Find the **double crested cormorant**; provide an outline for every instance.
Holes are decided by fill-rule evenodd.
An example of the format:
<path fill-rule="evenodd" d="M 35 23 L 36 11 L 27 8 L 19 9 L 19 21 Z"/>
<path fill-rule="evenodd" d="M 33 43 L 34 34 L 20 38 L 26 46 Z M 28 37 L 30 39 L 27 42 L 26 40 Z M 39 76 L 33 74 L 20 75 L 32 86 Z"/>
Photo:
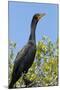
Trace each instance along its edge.
<path fill-rule="evenodd" d="M 22 75 L 23 73 L 27 73 L 29 68 L 32 66 L 35 56 L 36 52 L 36 46 L 35 33 L 36 26 L 39 20 L 40 19 L 46 14 L 42 13 L 44 14 L 40 14 L 38 13 L 34 15 L 31 23 L 31 31 L 30 36 L 28 42 L 23 48 L 20 52 L 18 52 L 17 56 L 16 56 L 13 69 L 11 81 L 9 85 L 9 88 L 13 88 L 14 85 Z"/>

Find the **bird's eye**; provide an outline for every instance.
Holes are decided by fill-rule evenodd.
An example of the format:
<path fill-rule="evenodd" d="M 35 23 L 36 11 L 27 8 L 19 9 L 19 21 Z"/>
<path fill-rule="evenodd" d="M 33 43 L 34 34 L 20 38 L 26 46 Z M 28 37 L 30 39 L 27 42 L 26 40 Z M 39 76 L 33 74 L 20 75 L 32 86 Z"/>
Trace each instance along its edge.
<path fill-rule="evenodd" d="M 39 20 L 40 16 L 36 16 L 36 19 Z"/>

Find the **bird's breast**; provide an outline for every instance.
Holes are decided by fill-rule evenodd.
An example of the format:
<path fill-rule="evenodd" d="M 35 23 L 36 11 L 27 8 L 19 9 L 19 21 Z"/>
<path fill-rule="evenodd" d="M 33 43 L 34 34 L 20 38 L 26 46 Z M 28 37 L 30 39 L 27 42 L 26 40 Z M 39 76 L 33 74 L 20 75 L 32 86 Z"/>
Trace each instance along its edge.
<path fill-rule="evenodd" d="M 24 65 L 26 68 L 30 68 L 33 63 L 35 57 L 36 51 L 36 47 L 33 45 L 32 45 L 29 50 L 26 56 L 25 55 L 25 59 L 24 62 L 25 60 Z"/>

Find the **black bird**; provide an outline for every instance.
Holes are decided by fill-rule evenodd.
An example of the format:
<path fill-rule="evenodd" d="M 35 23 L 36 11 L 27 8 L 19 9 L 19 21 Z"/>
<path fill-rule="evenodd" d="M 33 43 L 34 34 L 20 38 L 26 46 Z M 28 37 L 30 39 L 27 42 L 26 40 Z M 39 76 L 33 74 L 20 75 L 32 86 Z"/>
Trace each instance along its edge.
<path fill-rule="evenodd" d="M 44 14 L 40 14 L 38 13 L 34 15 L 31 23 L 31 31 L 29 39 L 27 43 L 20 52 L 18 52 L 17 56 L 16 56 L 13 69 L 11 83 L 10 81 L 9 88 L 13 88 L 14 85 L 22 75 L 23 73 L 27 73 L 29 68 L 32 66 L 35 56 L 36 52 L 36 45 L 35 32 L 36 26 L 39 20 L 40 19 L 46 14 L 42 13 Z"/>

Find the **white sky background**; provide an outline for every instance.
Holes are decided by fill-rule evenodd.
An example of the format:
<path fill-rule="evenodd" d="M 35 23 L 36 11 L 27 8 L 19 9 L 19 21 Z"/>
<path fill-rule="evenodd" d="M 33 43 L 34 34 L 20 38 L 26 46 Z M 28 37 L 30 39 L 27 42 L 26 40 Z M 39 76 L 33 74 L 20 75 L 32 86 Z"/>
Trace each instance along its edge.
<path fill-rule="evenodd" d="M 9 89 L 7 88 L 8 84 L 8 0 L 1 0 L 0 1 L 0 90 L 5 90 Z M 9 0 L 10 1 L 21 1 L 34 2 L 39 2 L 44 3 L 42 2 L 46 3 L 50 3 L 59 4 L 60 3 L 59 0 Z M 53 90 L 53 89 L 57 90 L 58 89 L 59 90 L 60 86 L 56 86 L 52 87 L 47 87 L 33 88 L 29 88 L 31 90 L 37 90 L 35 89 L 40 90 L 38 89 L 45 90 Z M 59 66 L 60 64 L 60 59 L 59 61 Z M 60 36 L 60 33 L 59 31 L 59 35 Z M 60 16 L 60 11 L 59 14 Z M 60 37 L 59 36 L 59 39 L 60 39 Z M 59 49 L 60 51 L 60 46 Z M 60 22 L 60 19 L 59 20 Z M 60 66 L 59 67 L 60 69 Z M 60 82 L 60 79 L 59 80 Z M 25 89 L 26 90 L 26 87 Z M 28 87 L 27 89 L 28 90 Z"/>

